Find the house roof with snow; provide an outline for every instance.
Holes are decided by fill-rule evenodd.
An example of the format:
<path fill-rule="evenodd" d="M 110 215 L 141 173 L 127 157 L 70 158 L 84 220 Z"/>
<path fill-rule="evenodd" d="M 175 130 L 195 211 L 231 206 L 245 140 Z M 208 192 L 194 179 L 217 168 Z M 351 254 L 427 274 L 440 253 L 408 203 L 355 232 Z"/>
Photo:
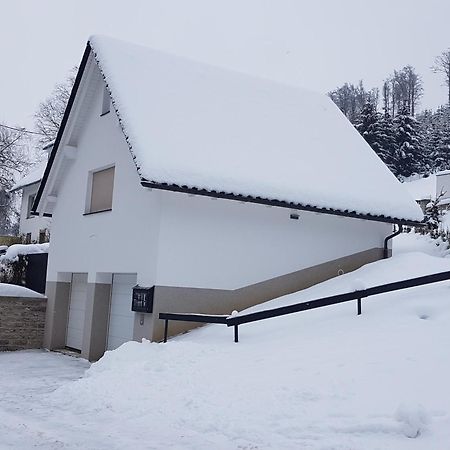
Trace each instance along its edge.
<path fill-rule="evenodd" d="M 38 183 L 42 180 L 47 163 L 47 161 L 41 163 L 36 166 L 25 176 L 20 180 L 12 187 L 11 192 L 21 189 L 25 187 L 33 184 Z"/>
<path fill-rule="evenodd" d="M 287 207 L 387 222 L 405 223 L 424 219 L 421 210 L 402 186 L 328 97 L 299 88 L 205 64 L 101 36 L 93 36 L 89 40 L 66 112 L 37 197 L 35 208 L 42 213 L 40 202 L 48 178 L 88 60 L 93 58 L 104 78 L 143 186 Z"/>
<path fill-rule="evenodd" d="M 420 178 L 416 176 L 416 177 L 405 180 L 403 184 L 406 189 L 414 199 L 418 201 L 425 200 L 430 200 L 436 198 L 436 191 L 437 187 L 436 174 L 431 174 L 426 177 L 421 176 Z"/>

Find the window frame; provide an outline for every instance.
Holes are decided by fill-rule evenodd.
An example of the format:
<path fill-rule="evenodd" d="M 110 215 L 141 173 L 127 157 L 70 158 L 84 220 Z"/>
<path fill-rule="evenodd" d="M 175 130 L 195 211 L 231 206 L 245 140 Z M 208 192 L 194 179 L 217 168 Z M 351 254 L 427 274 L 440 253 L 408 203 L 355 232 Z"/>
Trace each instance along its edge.
<path fill-rule="evenodd" d="M 115 170 L 115 164 L 112 164 L 105 166 L 89 171 L 88 176 L 87 190 L 86 195 L 85 210 L 83 215 L 89 215 L 96 214 L 104 212 L 112 211 L 113 202 L 114 198 Z M 112 183 L 111 190 L 111 196 L 110 207 L 96 210 L 92 210 L 92 200 L 93 196 L 94 180 L 95 174 L 105 171 L 109 170 L 113 169 Z"/>
<path fill-rule="evenodd" d="M 34 194 L 29 194 L 27 198 L 27 206 L 26 219 L 30 219 L 36 217 L 31 214 L 32 210 L 32 207 L 36 198 L 36 193 L 32 193 Z"/>
<path fill-rule="evenodd" d="M 100 117 L 101 117 L 107 114 L 111 111 L 111 100 L 109 92 L 106 85 L 104 87 L 102 98 L 101 112 Z"/>

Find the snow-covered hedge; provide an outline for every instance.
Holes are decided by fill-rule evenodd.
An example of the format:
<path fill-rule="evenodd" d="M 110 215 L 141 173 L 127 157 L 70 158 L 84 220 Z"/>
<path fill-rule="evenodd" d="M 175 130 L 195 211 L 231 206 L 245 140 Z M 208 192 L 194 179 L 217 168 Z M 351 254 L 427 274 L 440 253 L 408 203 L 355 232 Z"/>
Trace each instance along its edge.
<path fill-rule="evenodd" d="M 14 244 L 9 247 L 4 255 L 0 256 L 0 262 L 7 261 L 17 261 L 20 255 L 36 254 L 43 253 L 48 253 L 49 243 L 44 243 L 42 244 Z"/>
<path fill-rule="evenodd" d="M 48 253 L 49 245 L 47 242 L 42 244 L 16 244 L 9 246 L 5 254 L 0 256 L 0 283 L 8 283 L 18 285 L 20 286 L 25 284 L 25 275 L 27 263 L 26 255 Z"/>

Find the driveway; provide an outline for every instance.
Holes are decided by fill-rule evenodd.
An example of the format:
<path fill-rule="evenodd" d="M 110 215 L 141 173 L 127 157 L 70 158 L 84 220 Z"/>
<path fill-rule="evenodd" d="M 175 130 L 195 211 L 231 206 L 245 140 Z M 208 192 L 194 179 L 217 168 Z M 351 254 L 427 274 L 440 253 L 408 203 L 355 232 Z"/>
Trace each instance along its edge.
<path fill-rule="evenodd" d="M 55 412 L 47 405 L 47 398 L 48 394 L 64 384 L 81 377 L 90 364 L 85 360 L 56 353 L 37 350 L 14 352 L 0 352 L 0 449 L 28 450 L 34 448 L 50 449 L 67 448 L 55 432 L 58 428 L 65 434 L 71 430 L 62 430 L 56 421 L 62 420 L 63 412 L 55 419 Z"/>

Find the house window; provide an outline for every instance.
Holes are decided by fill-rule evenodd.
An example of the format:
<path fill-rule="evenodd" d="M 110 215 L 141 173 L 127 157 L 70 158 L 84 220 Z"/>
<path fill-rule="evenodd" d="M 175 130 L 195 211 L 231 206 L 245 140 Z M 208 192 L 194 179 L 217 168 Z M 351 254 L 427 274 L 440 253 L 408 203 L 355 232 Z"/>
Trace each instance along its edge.
<path fill-rule="evenodd" d="M 34 216 L 31 215 L 32 208 L 36 195 L 37 194 L 32 194 L 28 196 L 27 207 L 27 214 L 26 218 L 28 219 Z"/>
<path fill-rule="evenodd" d="M 105 86 L 104 88 L 102 100 L 102 109 L 101 116 L 102 116 L 110 112 L 110 106 L 111 102 L 109 93 L 107 87 Z"/>
<path fill-rule="evenodd" d="M 38 242 L 41 243 L 39 244 L 49 242 L 49 234 L 47 229 L 40 229 L 39 232 L 39 238 Z"/>
<path fill-rule="evenodd" d="M 91 173 L 91 186 L 88 213 L 92 213 L 111 210 L 112 208 L 112 204 L 115 168 L 111 167 L 106 169 L 96 171 Z"/>

